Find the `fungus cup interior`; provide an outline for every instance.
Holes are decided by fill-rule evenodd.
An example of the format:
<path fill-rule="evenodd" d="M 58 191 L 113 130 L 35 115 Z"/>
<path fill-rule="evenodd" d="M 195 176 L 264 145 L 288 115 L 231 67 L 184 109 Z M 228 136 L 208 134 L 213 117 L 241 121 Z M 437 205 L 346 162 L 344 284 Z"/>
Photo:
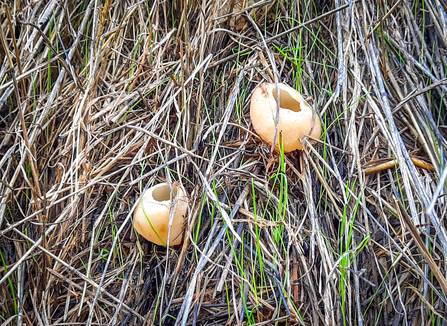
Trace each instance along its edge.
<path fill-rule="evenodd" d="M 168 185 L 165 186 L 156 188 L 155 190 L 154 188 L 152 195 L 154 200 L 162 202 L 163 201 L 168 201 L 171 199 L 170 194 L 171 196 L 170 190 Z M 174 198 L 176 198 L 178 193 L 178 189 L 177 187 L 173 187 L 172 189 L 174 196 Z"/>
<path fill-rule="evenodd" d="M 286 109 L 296 112 L 301 112 L 300 103 L 289 94 L 289 92 L 280 88 L 279 90 L 280 92 L 280 107 Z M 273 88 L 272 93 L 276 103 L 277 100 L 277 93 L 275 88 Z"/>

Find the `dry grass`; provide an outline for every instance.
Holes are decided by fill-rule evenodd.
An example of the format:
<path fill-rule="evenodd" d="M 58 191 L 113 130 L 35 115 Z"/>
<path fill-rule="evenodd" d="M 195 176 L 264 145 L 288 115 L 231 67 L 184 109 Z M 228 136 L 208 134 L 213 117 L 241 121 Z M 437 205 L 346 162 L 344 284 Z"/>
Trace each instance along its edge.
<path fill-rule="evenodd" d="M 19 1 L 2 5 L 0 25 L 0 325 L 273 325 L 445 325 L 447 321 L 447 238 L 445 201 L 447 112 L 446 107 L 447 4 L 445 0 L 314 1 L 250 0 L 194 1 L 52 1 Z M 320 140 L 308 143 L 303 153 L 275 154 L 254 133 L 248 113 L 251 92 L 259 83 L 277 80 L 299 89 L 319 111 L 325 130 Z M 161 181 L 181 182 L 191 196 L 184 246 L 168 250 L 151 244 L 134 233 L 131 222 L 132 210 L 143 189 Z"/>

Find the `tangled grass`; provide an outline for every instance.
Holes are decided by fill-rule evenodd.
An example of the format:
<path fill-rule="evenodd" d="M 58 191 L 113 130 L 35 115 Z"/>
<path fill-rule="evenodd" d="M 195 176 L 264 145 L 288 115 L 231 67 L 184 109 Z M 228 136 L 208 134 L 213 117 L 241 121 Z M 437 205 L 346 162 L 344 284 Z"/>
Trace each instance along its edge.
<path fill-rule="evenodd" d="M 446 182 L 447 7 L 445 0 L 313 1 L 253 0 L 193 1 L 23 1 L 1 4 L 0 38 L 0 325 L 406 325 L 446 324 L 446 267 L 447 243 L 445 190 Z M 320 114 L 324 132 L 319 140 L 306 140 L 303 152 L 272 153 L 253 131 L 249 115 L 250 94 L 255 87 L 263 82 L 284 82 L 303 93 Z M 183 246 L 172 249 L 157 247 L 137 235 L 132 226 L 132 212 L 142 191 L 157 182 L 180 182 L 189 193 L 189 210 Z"/>

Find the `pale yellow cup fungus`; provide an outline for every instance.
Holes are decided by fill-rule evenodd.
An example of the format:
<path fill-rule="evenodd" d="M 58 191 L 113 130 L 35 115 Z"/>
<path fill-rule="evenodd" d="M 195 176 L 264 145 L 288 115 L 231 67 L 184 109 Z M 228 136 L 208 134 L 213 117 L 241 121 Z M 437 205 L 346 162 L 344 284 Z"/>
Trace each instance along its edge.
<path fill-rule="evenodd" d="M 183 188 L 177 183 L 172 183 L 172 192 L 175 198 L 171 198 L 171 191 L 168 183 L 161 183 L 146 190 L 141 197 L 135 209 L 133 218 L 134 226 L 137 232 L 149 241 L 162 246 L 166 246 L 168 237 L 170 208 L 173 206 L 173 219 L 171 228 L 169 245 L 173 246 L 181 244 L 183 240 L 183 233 L 188 204 L 188 199 Z"/>
<path fill-rule="evenodd" d="M 275 149 L 278 150 L 278 141 L 282 141 L 285 152 L 289 152 L 303 149 L 301 139 L 307 135 L 311 136 L 315 138 L 319 138 L 322 130 L 320 119 L 314 110 L 305 100 L 298 91 L 285 84 L 278 83 L 280 98 L 279 120 L 278 125 L 278 134 L 276 140 Z M 263 83 L 256 88 L 252 96 L 251 102 L 250 113 L 253 126 L 263 141 L 271 145 L 274 139 L 275 131 L 275 121 L 277 109 L 277 100 L 276 87 L 274 83 Z M 279 137 L 282 133 L 282 139 Z"/>

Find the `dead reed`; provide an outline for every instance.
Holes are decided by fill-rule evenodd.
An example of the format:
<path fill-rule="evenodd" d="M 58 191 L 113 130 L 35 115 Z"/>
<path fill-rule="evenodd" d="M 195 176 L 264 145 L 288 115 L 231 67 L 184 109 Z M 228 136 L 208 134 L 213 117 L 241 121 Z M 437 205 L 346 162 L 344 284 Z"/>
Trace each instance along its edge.
<path fill-rule="evenodd" d="M 447 132 L 447 4 L 445 0 L 335 1 L 232 0 L 118 1 L 24 1 L 2 3 L 0 19 L 0 325 L 428 325 L 445 325 L 447 317 L 447 238 L 445 201 Z M 307 96 L 322 118 L 324 132 L 320 140 L 307 141 L 304 151 L 285 155 L 271 152 L 253 131 L 248 113 L 251 92 L 260 82 L 285 82 Z M 191 195 L 184 246 L 174 250 L 155 246 L 135 234 L 130 219 L 142 189 L 164 181 L 181 182 Z"/>

